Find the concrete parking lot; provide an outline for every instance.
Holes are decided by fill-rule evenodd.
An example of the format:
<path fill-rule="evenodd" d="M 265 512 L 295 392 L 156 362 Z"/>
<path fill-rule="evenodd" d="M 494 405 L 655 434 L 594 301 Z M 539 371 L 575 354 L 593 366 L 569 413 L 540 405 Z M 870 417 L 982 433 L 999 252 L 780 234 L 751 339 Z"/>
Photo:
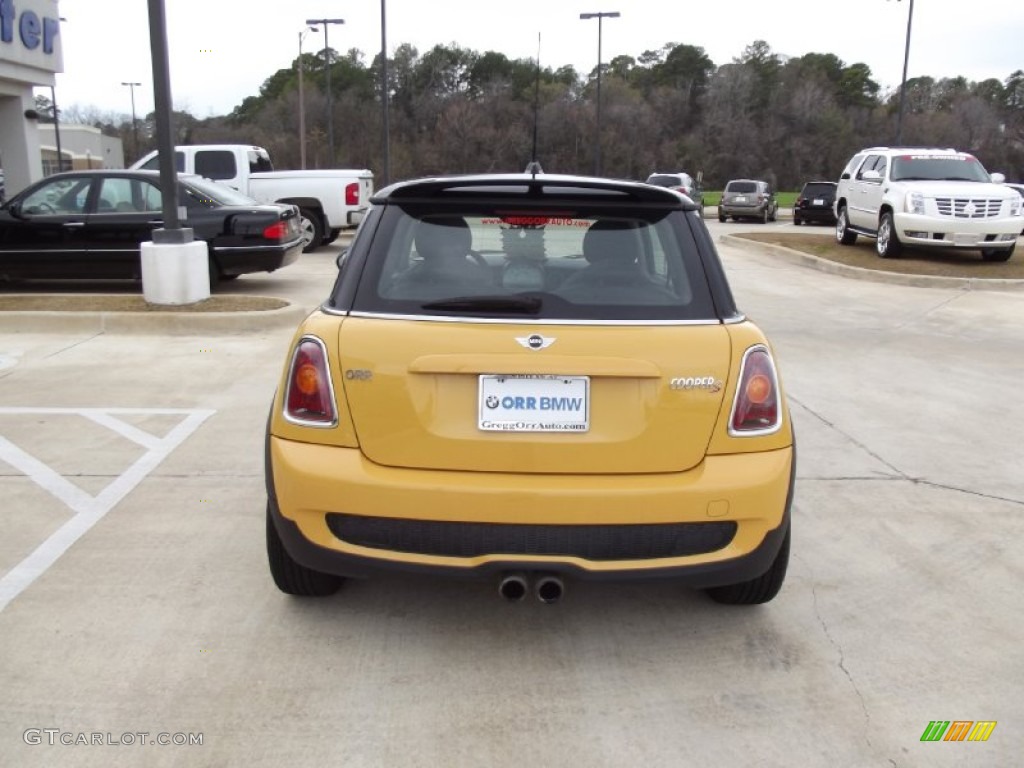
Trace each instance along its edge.
<path fill-rule="evenodd" d="M 332 599 L 292 600 L 275 589 L 265 565 L 262 442 L 266 414 L 293 327 L 191 334 L 11 331 L 0 324 L 0 539 L 0 765 L 21 766 L 692 766 L 1009 766 L 1019 764 L 1024 742 L 1022 623 L 1024 487 L 1018 419 L 1024 368 L 1024 291 L 978 291 L 865 282 L 819 272 L 767 254 L 722 243 L 721 251 L 739 305 L 768 332 L 776 347 L 795 422 L 799 451 L 792 566 L 779 598 L 759 608 L 728 608 L 670 584 L 568 584 L 565 598 L 555 605 L 502 602 L 495 585 L 392 577 L 348 584 Z M 311 309 L 324 297 L 333 278 L 334 245 L 275 275 L 245 276 L 225 290 L 282 296 Z M 921 742 L 930 721 L 996 721 L 986 742 Z M 716 235 L 741 227 L 707 222 Z"/>

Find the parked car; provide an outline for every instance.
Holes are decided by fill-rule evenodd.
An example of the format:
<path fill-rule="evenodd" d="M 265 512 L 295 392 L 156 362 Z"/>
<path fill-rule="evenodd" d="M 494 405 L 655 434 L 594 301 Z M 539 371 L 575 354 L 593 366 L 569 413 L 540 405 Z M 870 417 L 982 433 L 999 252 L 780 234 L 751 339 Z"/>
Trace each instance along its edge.
<path fill-rule="evenodd" d="M 835 195 L 837 186 L 836 182 L 822 181 L 811 181 L 804 184 L 794 204 L 793 213 L 793 225 L 799 225 L 805 222 L 819 222 L 829 224 L 834 224 L 836 220 L 834 210 Z"/>
<path fill-rule="evenodd" d="M 979 250 L 984 261 L 1001 262 L 1010 259 L 1024 222 L 1024 206 L 1019 195 L 1002 183 L 1005 177 L 1001 174 L 990 174 L 974 155 L 952 149 L 917 147 L 874 147 L 857 152 L 846 165 L 840 177 L 836 199 L 836 239 L 842 245 L 853 245 L 860 235 L 875 238 L 876 252 L 882 258 L 897 258 L 905 245 L 924 249 L 947 248 Z"/>
<path fill-rule="evenodd" d="M 774 191 L 768 182 L 760 180 L 736 179 L 728 182 L 723 192 L 718 211 L 718 220 L 724 223 L 729 216 L 734 220 L 745 218 L 753 218 L 765 223 L 776 220 L 778 207 Z"/>
<path fill-rule="evenodd" d="M 343 228 L 357 226 L 366 210 L 373 191 L 373 173 L 367 169 L 290 170 L 275 171 L 268 151 L 260 146 L 224 144 L 220 145 L 188 145 L 175 148 L 176 167 L 179 172 L 199 175 L 232 187 L 259 202 L 293 204 L 299 208 L 304 251 L 309 252 L 336 239 Z M 153 151 L 139 159 L 132 169 L 159 170 L 159 153 Z"/>
<path fill-rule="evenodd" d="M 704 205 L 703 192 L 701 182 L 685 172 L 672 172 L 670 173 L 653 173 L 647 178 L 646 183 L 673 189 L 687 195 L 702 209 Z"/>
<path fill-rule="evenodd" d="M 31 185 L 0 207 L 0 277 L 68 279 L 141 279 L 140 243 L 151 240 L 151 231 L 162 226 L 162 198 L 158 173 L 150 171 L 97 170 L 58 173 Z M 270 272 L 292 263 L 300 256 L 302 245 L 297 207 L 290 205 L 261 205 L 230 188 L 195 176 L 178 176 L 179 205 L 185 208 L 184 226 L 192 228 L 195 238 L 208 243 L 211 283 L 253 272 Z"/>
<path fill-rule="evenodd" d="M 0 169 L 0 205 L 5 201 L 5 181 L 4 172 Z"/>
<path fill-rule="evenodd" d="M 494 578 L 503 597 L 516 601 L 532 590 L 545 603 L 559 599 L 565 578 L 661 577 L 707 590 L 715 601 L 745 605 L 770 601 L 783 582 L 788 562 L 795 453 L 790 417 L 771 345 L 761 330 L 736 307 L 713 242 L 695 204 L 674 192 L 643 183 L 570 176 L 513 174 L 430 179 L 393 184 L 379 193 L 340 264 L 340 274 L 326 301 L 297 328 L 283 364 L 266 434 L 267 546 L 270 573 L 284 593 L 310 596 L 332 594 L 344 580 L 385 569 Z"/>

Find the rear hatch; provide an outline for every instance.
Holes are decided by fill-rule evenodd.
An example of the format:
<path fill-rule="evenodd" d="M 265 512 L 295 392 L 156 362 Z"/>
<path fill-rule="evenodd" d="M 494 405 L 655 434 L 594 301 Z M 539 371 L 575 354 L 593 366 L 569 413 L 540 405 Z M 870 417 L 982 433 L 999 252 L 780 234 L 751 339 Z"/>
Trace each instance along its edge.
<path fill-rule="evenodd" d="M 336 351 L 345 372 L 344 392 L 363 454 L 373 462 L 389 466 L 443 470 L 599 474 L 677 472 L 692 468 L 702 462 L 718 417 L 729 373 L 730 343 L 726 328 L 719 324 L 659 326 L 603 326 L 476 323 L 349 317 L 341 325 Z"/>

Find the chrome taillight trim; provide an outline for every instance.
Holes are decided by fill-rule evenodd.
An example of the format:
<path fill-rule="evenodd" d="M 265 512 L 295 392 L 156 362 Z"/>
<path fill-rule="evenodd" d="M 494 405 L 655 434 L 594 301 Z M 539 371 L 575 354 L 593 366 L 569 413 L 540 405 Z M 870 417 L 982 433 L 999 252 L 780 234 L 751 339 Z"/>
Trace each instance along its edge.
<path fill-rule="evenodd" d="M 781 429 L 783 416 L 783 401 L 781 391 L 779 387 L 777 370 L 774 359 L 769 348 L 764 344 L 757 344 L 750 347 L 745 351 L 739 367 L 735 390 L 727 424 L 728 436 L 740 438 L 766 436 L 776 433 Z M 733 423 L 740 395 L 743 377 L 748 358 L 754 353 L 762 350 L 767 356 L 770 366 L 773 390 L 775 394 L 777 406 L 776 422 L 770 427 L 753 430 L 734 430 Z"/>
<path fill-rule="evenodd" d="M 331 429 L 337 427 L 339 423 L 339 412 L 330 367 L 330 359 L 325 342 L 315 335 L 305 334 L 294 345 L 282 401 L 282 416 L 287 422 L 298 426 L 321 429 Z M 288 398 L 293 379 L 298 350 L 305 341 L 311 341 L 320 347 L 323 356 L 331 407 L 333 412 L 333 418 L 332 422 L 312 421 L 297 418 L 289 414 L 288 407 Z"/>

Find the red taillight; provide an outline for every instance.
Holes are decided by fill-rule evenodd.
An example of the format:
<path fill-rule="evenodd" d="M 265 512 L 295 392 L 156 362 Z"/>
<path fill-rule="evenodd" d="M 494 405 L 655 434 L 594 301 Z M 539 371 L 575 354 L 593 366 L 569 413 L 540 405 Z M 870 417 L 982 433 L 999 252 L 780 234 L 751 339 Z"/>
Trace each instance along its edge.
<path fill-rule="evenodd" d="M 780 425 L 780 415 L 778 381 L 773 361 L 767 349 L 761 345 L 748 350 L 741 365 L 739 381 L 734 401 L 729 428 L 730 434 L 739 435 L 765 434 L 777 430 Z"/>
<path fill-rule="evenodd" d="M 331 384 L 326 365 L 327 356 L 322 341 L 306 338 L 300 342 L 295 351 L 292 362 L 285 399 L 285 414 L 289 419 L 299 422 L 317 425 L 333 425 L 336 421 L 336 412 Z"/>
<path fill-rule="evenodd" d="M 288 232 L 288 224 L 284 221 L 279 221 L 271 225 L 270 225 L 263 230 L 263 236 L 265 239 L 277 241 L 286 239 Z"/>
<path fill-rule="evenodd" d="M 354 206 L 359 204 L 360 198 L 359 189 L 359 185 L 357 182 L 353 182 L 346 185 L 345 192 L 345 199 L 346 205 Z"/>

